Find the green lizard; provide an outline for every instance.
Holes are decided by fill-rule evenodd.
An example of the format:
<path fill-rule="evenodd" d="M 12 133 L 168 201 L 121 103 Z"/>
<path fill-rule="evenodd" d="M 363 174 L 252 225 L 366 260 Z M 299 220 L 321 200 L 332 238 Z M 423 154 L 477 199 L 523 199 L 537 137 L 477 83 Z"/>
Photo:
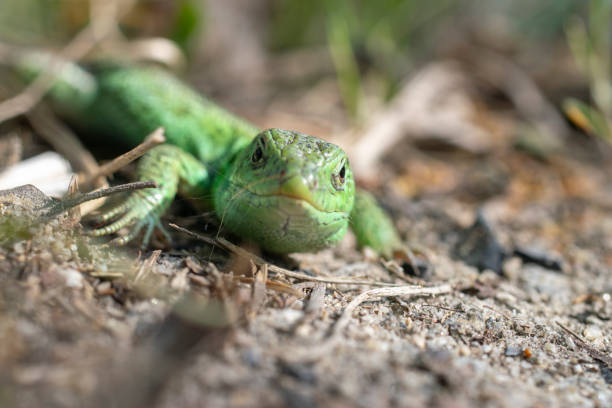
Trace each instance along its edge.
<path fill-rule="evenodd" d="M 209 101 L 161 68 L 99 64 L 88 70 L 74 64 L 69 64 L 57 74 L 53 85 L 47 96 L 57 111 L 81 129 L 93 129 L 128 145 L 136 145 L 157 127 L 164 126 L 167 143 L 154 148 L 141 158 L 138 168 L 138 179 L 155 181 L 159 188 L 133 192 L 121 205 L 101 215 L 106 226 L 91 231 L 96 236 L 110 235 L 127 226 L 130 232 L 114 240 L 119 244 L 126 244 L 144 231 L 143 244 L 147 244 L 155 227 L 161 227 L 160 218 L 178 193 L 211 204 L 224 228 L 270 252 L 283 253 L 316 251 L 337 243 L 351 225 L 360 246 L 369 246 L 379 253 L 388 256 L 402 245 L 390 218 L 380 209 L 371 195 L 356 188 L 346 153 L 338 146 L 298 132 L 278 129 L 260 130 Z M 29 80 L 40 74 L 47 58 L 39 54 L 22 56 L 17 63 L 18 71 Z"/>

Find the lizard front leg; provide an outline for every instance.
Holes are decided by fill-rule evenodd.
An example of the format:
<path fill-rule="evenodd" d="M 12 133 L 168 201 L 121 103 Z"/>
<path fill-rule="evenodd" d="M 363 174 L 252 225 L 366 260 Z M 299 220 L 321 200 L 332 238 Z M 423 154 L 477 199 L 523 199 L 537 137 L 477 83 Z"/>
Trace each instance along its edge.
<path fill-rule="evenodd" d="M 355 195 L 355 200 L 353 208 L 350 215 L 350 226 L 356 237 L 360 247 L 369 247 L 386 258 L 390 258 L 395 250 L 401 249 L 403 246 L 401 240 L 393 223 L 389 217 L 382 209 L 371 194 L 361 189 L 357 189 Z"/>
<path fill-rule="evenodd" d="M 138 179 L 142 181 L 154 181 L 158 188 L 135 191 L 124 202 L 102 214 L 99 218 L 102 222 L 114 221 L 107 225 L 91 231 L 91 236 L 102 236 L 114 233 L 126 226 L 130 226 L 130 230 L 127 234 L 111 241 L 115 244 L 122 245 L 134 239 L 144 229 L 142 245 L 147 246 L 155 226 L 167 235 L 160 222 L 160 218 L 168 208 L 178 191 L 204 195 L 209 176 L 207 169 L 204 164 L 190 154 L 173 145 L 162 145 L 154 148 L 141 158 L 138 168 Z"/>

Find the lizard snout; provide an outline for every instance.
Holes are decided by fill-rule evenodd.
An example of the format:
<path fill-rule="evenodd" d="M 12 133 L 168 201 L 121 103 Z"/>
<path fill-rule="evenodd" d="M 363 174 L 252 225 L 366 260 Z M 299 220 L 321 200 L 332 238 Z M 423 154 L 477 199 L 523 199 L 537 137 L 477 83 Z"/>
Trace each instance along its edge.
<path fill-rule="evenodd" d="M 295 175 L 285 179 L 275 193 L 280 196 L 306 201 L 314 207 L 321 210 L 320 206 L 314 201 L 313 192 L 310 186 L 311 182 L 300 175 Z"/>

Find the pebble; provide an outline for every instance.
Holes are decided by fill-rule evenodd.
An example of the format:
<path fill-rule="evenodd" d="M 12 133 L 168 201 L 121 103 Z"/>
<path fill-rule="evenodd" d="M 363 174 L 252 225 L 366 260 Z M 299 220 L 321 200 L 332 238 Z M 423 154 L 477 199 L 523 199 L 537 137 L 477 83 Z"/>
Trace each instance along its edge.
<path fill-rule="evenodd" d="M 454 341 L 451 337 L 447 336 L 438 336 L 427 342 L 427 344 L 428 348 L 439 349 L 449 348 L 449 346 L 453 345 Z"/>
<path fill-rule="evenodd" d="M 83 275 L 75 269 L 67 268 L 64 269 L 58 269 L 58 273 L 64 278 L 66 286 L 73 288 L 79 288 L 79 289 L 83 287 Z"/>
<path fill-rule="evenodd" d="M 409 331 L 413 329 L 414 326 L 413 321 L 410 317 L 407 317 L 404 322 L 405 326 L 405 329 Z"/>
<path fill-rule="evenodd" d="M 509 368 L 509 374 L 514 378 L 519 377 L 520 373 L 520 367 L 517 365 L 511 365 Z"/>
<path fill-rule="evenodd" d="M 20 254 L 24 252 L 25 250 L 25 241 L 21 241 L 14 244 L 13 249 L 14 252 Z"/>
<path fill-rule="evenodd" d="M 288 327 L 296 323 L 302 317 L 304 313 L 301 311 L 293 309 L 284 309 L 278 313 L 277 318 L 278 327 L 283 326 Z"/>
<path fill-rule="evenodd" d="M 299 325 L 295 331 L 295 332 L 298 337 L 305 338 L 310 338 L 310 337 L 313 333 L 313 325 L 303 324 Z"/>
<path fill-rule="evenodd" d="M 521 355 L 522 355 L 522 348 L 517 346 L 507 346 L 504 352 L 504 353 L 506 356 L 515 357 Z"/>
<path fill-rule="evenodd" d="M 111 290 L 111 285 L 110 281 L 105 281 L 103 282 L 102 282 L 96 286 L 96 291 L 99 293 L 105 293 Z"/>
<path fill-rule="evenodd" d="M 543 347 L 546 352 L 551 355 L 556 355 L 557 351 L 557 346 L 552 343 L 546 343 Z"/>
<path fill-rule="evenodd" d="M 583 335 L 587 341 L 594 342 L 600 340 L 603 336 L 603 334 L 600 328 L 596 326 L 592 325 L 591 325 L 584 329 L 583 334 Z"/>
<path fill-rule="evenodd" d="M 461 356 L 466 356 L 466 357 L 471 355 L 471 351 L 469 347 L 465 345 L 460 345 L 458 348 L 458 354 Z"/>
<path fill-rule="evenodd" d="M 517 303 L 517 301 L 516 297 L 506 292 L 498 292 L 495 297 L 499 300 L 508 304 L 512 304 L 512 305 Z"/>
<path fill-rule="evenodd" d="M 415 345 L 421 349 L 425 349 L 426 343 L 424 336 L 420 335 L 413 335 L 412 338 Z"/>

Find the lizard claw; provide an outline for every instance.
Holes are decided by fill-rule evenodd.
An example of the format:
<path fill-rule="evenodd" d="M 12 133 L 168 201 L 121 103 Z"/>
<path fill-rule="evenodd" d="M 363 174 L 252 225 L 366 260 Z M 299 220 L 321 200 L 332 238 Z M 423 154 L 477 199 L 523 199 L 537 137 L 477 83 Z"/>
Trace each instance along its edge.
<path fill-rule="evenodd" d="M 136 191 L 122 203 L 105 212 L 95 219 L 101 222 L 106 223 L 114 219 L 110 224 L 89 231 L 89 235 L 94 236 L 104 236 L 112 234 L 129 225 L 130 229 L 128 233 L 112 240 L 110 244 L 120 246 L 134 240 L 144 228 L 144 233 L 142 243 L 142 247 L 146 247 L 150 240 L 154 228 L 159 228 L 168 239 L 169 235 L 163 228 L 160 221 L 161 214 L 163 214 L 169 205 L 171 200 L 165 199 L 162 191 L 156 189 Z"/>

